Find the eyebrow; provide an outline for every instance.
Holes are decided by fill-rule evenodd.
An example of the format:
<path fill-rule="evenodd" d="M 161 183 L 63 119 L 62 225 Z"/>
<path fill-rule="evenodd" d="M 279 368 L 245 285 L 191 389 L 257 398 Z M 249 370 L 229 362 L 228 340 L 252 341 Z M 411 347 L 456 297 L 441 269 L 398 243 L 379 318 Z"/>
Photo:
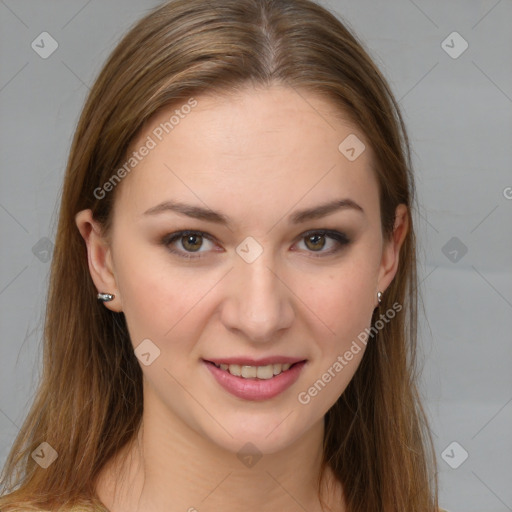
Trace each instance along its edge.
<path fill-rule="evenodd" d="M 229 218 L 223 214 L 210 209 L 169 200 L 161 203 L 145 211 L 143 215 L 155 215 L 167 212 L 175 212 L 193 218 L 207 221 L 228 226 L 230 226 Z M 350 209 L 361 213 L 365 215 L 363 208 L 356 202 L 348 198 L 336 200 L 310 208 L 296 211 L 288 217 L 288 221 L 292 224 L 299 224 L 311 220 L 322 218 L 337 211 Z"/>

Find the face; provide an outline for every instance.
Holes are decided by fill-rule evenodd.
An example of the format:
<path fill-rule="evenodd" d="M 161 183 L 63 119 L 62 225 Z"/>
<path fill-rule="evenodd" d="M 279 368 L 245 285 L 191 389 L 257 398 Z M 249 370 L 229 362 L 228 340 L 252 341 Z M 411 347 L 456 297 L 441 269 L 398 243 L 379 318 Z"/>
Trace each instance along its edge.
<path fill-rule="evenodd" d="M 116 188 L 112 240 L 106 259 L 112 280 L 100 272 L 92 276 L 99 288 L 116 294 L 115 301 L 104 306 L 123 312 L 143 370 L 145 403 L 166 418 L 184 425 L 220 447 L 236 452 L 249 441 L 264 453 L 272 453 L 291 444 L 317 425 L 346 388 L 366 351 L 360 336 L 370 325 L 378 290 L 384 291 L 394 275 L 392 253 L 382 238 L 377 181 L 372 170 L 372 157 L 368 142 L 358 128 L 333 115 L 333 106 L 313 94 L 276 86 L 265 89 L 249 89 L 232 96 L 197 96 L 188 108 L 173 107 L 155 116 L 132 146 L 135 152 L 145 144 L 150 149 Z M 337 147 L 350 135 L 358 137 L 367 147 L 356 159 L 349 160 Z M 161 128 L 178 108 L 172 130 Z"/>

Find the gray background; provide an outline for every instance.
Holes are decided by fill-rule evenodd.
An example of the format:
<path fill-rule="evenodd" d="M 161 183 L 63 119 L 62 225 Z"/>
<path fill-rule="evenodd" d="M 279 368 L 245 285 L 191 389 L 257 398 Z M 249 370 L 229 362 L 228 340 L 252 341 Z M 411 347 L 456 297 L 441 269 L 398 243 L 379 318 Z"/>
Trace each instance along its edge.
<path fill-rule="evenodd" d="M 452 511 L 512 511 L 512 344 L 512 114 L 512 0 L 426 1 L 395 0 L 384 2 L 334 0 L 321 2 L 336 12 L 360 36 L 391 85 L 404 113 L 412 144 L 420 208 L 417 217 L 421 286 L 426 312 L 421 318 L 420 335 L 423 362 L 422 391 L 432 423 L 440 469 L 441 505 Z M 0 258 L 0 465 L 3 461 L 33 398 L 40 370 L 42 321 L 51 252 L 64 169 L 72 135 L 87 92 L 107 55 L 130 24 L 160 2 L 153 0 L 88 0 L 0 0 L 0 222 L 2 239 Z M 44 60 L 30 45 L 45 30 L 59 43 L 56 51 Z M 449 35 L 456 30 L 470 46 L 454 59 L 463 47 L 464 40 Z M 464 449 L 469 457 L 461 463 Z"/>

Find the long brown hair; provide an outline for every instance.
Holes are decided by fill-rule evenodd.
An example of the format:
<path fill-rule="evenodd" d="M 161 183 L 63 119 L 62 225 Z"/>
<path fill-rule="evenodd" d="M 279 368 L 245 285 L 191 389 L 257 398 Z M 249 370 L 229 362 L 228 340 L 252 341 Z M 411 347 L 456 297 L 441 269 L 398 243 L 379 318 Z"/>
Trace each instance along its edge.
<path fill-rule="evenodd" d="M 396 206 L 402 203 L 408 206 L 409 229 L 401 251 L 397 274 L 385 293 L 380 311 L 388 310 L 394 302 L 403 305 L 403 312 L 378 330 L 378 342 L 370 342 L 354 378 L 326 416 L 323 459 L 342 483 L 349 512 L 437 512 L 437 469 L 432 440 L 417 388 L 416 330 L 418 297 L 414 227 L 411 213 L 415 198 L 409 143 L 400 110 L 387 83 L 357 38 L 332 14 L 310 0 L 176 0 L 163 4 L 137 23 L 116 46 L 91 90 L 76 130 L 66 170 L 48 294 L 44 336 L 43 370 L 33 405 L 11 449 L 2 475 L 0 509 L 5 512 L 20 508 L 63 510 L 74 504 L 105 510 L 94 491 L 95 479 L 107 461 L 137 435 L 143 411 L 142 372 L 132 347 L 123 314 L 113 312 L 96 302 L 96 290 L 88 270 L 86 247 L 74 221 L 76 213 L 89 207 L 108 235 L 115 191 L 99 199 L 94 191 L 108 181 L 125 160 L 127 151 L 146 121 L 166 106 L 185 103 L 191 96 L 235 90 L 252 83 L 262 86 L 278 83 L 328 97 L 335 111 L 349 117 L 365 135 L 375 154 L 374 170 L 379 184 L 382 231 L 388 239 L 392 234 Z M 44 441 L 56 450 L 58 458 L 44 470 L 30 455 Z M 378 308 L 371 322 L 378 321 Z"/>

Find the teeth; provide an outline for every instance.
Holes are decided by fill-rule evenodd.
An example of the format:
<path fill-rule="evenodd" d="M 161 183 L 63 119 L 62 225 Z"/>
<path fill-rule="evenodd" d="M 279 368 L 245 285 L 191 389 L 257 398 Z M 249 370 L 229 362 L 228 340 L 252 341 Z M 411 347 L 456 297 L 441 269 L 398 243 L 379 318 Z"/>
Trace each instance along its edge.
<path fill-rule="evenodd" d="M 262 379 L 269 379 L 273 377 L 273 365 L 271 364 L 269 365 L 257 367 L 257 375 L 256 373 L 257 378 Z"/>
<path fill-rule="evenodd" d="M 258 367 L 252 366 L 242 366 L 241 369 L 241 376 L 245 378 L 256 378 L 257 376 Z"/>
<path fill-rule="evenodd" d="M 241 376 L 241 366 L 239 365 L 234 364 L 232 365 L 223 365 L 228 367 L 229 368 L 224 368 L 230 373 L 233 375 L 237 376 Z"/>
<path fill-rule="evenodd" d="M 232 364 L 228 365 L 226 364 L 214 365 L 217 367 L 230 373 L 235 376 L 246 378 L 255 378 L 267 380 L 289 369 L 291 365 L 291 363 L 279 364 L 271 364 L 264 366 L 251 366 Z"/>

